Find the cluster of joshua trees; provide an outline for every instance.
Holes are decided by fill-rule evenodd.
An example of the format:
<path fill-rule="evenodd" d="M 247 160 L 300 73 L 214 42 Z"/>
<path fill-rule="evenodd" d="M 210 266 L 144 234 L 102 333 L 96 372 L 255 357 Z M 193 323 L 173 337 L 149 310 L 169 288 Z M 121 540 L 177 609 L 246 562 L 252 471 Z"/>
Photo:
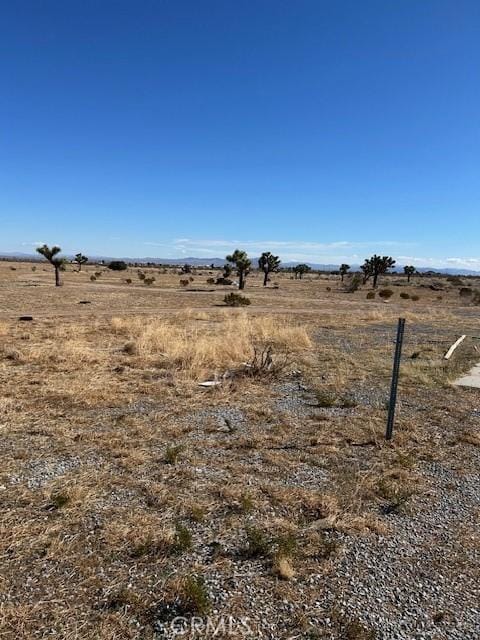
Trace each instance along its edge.
<path fill-rule="evenodd" d="M 376 254 L 366 260 L 360 268 L 363 275 L 363 283 L 372 282 L 373 288 L 377 287 L 379 277 L 389 272 L 395 266 L 396 262 L 391 256 L 380 256 Z M 246 279 L 252 267 L 252 262 L 245 251 L 237 249 L 226 257 L 227 262 L 224 267 L 224 277 L 228 278 L 235 268 L 238 279 L 238 288 L 244 290 L 246 283 Z M 65 270 L 66 258 L 59 256 L 61 247 L 44 245 L 37 248 L 37 252 L 43 256 L 54 268 L 55 274 L 55 285 L 60 287 L 60 271 Z M 268 251 L 263 253 L 258 260 L 258 269 L 263 272 L 263 286 L 267 286 L 270 274 L 279 271 L 281 264 L 280 258 Z M 302 279 L 304 275 L 312 271 L 312 267 L 305 263 L 301 263 L 292 268 L 295 279 Z M 78 271 L 81 271 L 83 265 L 88 262 L 88 257 L 78 252 L 73 260 L 78 266 Z M 338 271 L 343 282 L 345 277 L 350 271 L 350 265 L 342 263 Z M 409 283 L 416 270 L 414 266 L 408 265 L 403 268 Z"/>

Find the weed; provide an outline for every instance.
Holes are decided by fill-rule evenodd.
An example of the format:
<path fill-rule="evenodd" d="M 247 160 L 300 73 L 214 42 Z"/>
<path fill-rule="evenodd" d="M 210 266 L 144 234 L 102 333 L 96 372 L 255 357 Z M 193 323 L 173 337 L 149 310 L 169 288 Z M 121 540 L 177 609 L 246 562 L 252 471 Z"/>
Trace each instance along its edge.
<path fill-rule="evenodd" d="M 246 297 L 234 292 L 230 292 L 229 294 L 225 295 L 224 299 L 224 303 L 228 306 L 235 307 L 243 306 L 247 306 L 251 304 L 250 299 Z"/>
<path fill-rule="evenodd" d="M 335 393 L 329 390 L 323 389 L 319 389 L 314 392 L 316 402 L 316 406 L 324 408 L 331 408 L 337 405 L 337 397 Z"/>
<path fill-rule="evenodd" d="M 246 545 L 243 551 L 243 555 L 247 558 L 265 557 L 271 555 L 272 546 L 271 541 L 266 536 L 262 530 L 254 526 L 248 526 L 246 529 Z"/>
<path fill-rule="evenodd" d="M 174 552 L 180 554 L 192 548 L 192 535 L 189 529 L 184 525 L 180 523 L 176 523 L 175 528 L 174 540 L 173 547 Z"/>
<path fill-rule="evenodd" d="M 177 445 L 173 446 L 170 446 L 166 448 L 164 460 L 166 464 L 175 465 L 180 454 L 184 451 L 184 447 L 181 445 Z"/>
<path fill-rule="evenodd" d="M 193 615 L 197 614 L 202 615 L 208 613 L 211 605 L 210 597 L 203 578 L 195 575 L 190 575 L 185 578 L 181 589 L 178 594 L 178 598 L 180 602 L 182 610 Z"/>

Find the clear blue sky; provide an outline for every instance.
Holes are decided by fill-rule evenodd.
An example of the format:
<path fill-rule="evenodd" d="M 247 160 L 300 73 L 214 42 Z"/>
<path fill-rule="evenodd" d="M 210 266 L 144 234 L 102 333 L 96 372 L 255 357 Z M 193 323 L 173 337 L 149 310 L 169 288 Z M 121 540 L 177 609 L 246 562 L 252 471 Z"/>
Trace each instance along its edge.
<path fill-rule="evenodd" d="M 59 243 L 66 252 L 134 256 L 222 256 L 236 245 L 254 255 L 270 249 L 286 260 L 358 261 L 375 250 L 418 264 L 480 266 L 480 2 L 476 0 L 188 0 L 18 0 L 0 3 L 0 251 L 33 251 L 37 242 Z"/>

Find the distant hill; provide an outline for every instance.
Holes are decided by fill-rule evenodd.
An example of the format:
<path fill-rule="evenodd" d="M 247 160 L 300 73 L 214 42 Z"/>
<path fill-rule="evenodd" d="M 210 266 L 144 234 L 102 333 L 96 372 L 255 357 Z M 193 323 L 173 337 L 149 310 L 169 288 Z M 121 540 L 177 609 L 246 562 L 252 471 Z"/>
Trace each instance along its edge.
<path fill-rule="evenodd" d="M 204 258 L 200 258 L 191 256 L 180 258 L 168 258 L 148 257 L 134 258 L 123 256 L 106 256 L 98 255 L 96 256 L 89 256 L 90 262 L 108 262 L 112 260 L 122 260 L 128 263 L 132 263 L 143 264 L 148 263 L 170 265 L 179 265 L 188 264 L 199 267 L 200 266 L 208 267 L 212 264 L 216 267 L 222 267 L 226 262 L 225 258 L 212 257 Z M 435 273 L 445 275 L 453 275 L 480 276 L 480 271 L 456 268 L 417 267 L 418 273 Z M 0 252 L 0 259 L 9 260 L 7 259 L 17 260 L 36 261 L 40 262 L 43 260 L 35 254 L 18 252 Z M 326 264 L 310 262 L 304 262 L 314 270 L 326 272 L 336 271 L 340 268 L 338 264 Z M 302 261 L 289 261 L 281 263 L 283 268 L 291 268 L 300 263 Z M 403 265 L 397 265 L 394 272 L 403 272 Z M 351 265 L 351 271 L 355 271 L 360 269 L 360 265 Z M 254 257 L 251 264 L 256 265 L 258 261 L 258 257 Z M 73 259 L 73 255 L 66 254 L 67 259 Z"/>

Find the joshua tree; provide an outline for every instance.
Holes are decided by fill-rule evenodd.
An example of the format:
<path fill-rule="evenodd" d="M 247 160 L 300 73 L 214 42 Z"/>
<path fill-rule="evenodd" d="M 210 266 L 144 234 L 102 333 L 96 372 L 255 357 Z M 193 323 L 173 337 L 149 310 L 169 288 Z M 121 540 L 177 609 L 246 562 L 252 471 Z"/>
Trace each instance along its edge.
<path fill-rule="evenodd" d="M 370 258 L 365 260 L 364 264 L 361 268 L 364 275 L 363 282 L 366 283 L 370 277 L 373 277 L 373 288 L 376 288 L 379 276 L 387 273 L 389 269 L 395 265 L 395 261 L 393 258 L 386 256 L 381 257 L 375 254 Z"/>
<path fill-rule="evenodd" d="M 74 260 L 78 265 L 78 270 L 80 273 L 83 264 L 86 264 L 88 261 L 88 257 L 85 256 L 81 253 L 77 253 L 74 258 Z"/>
<path fill-rule="evenodd" d="M 341 276 L 341 280 L 342 282 L 344 281 L 344 277 L 348 272 L 350 269 L 350 265 L 344 263 L 340 265 L 339 272 Z"/>
<path fill-rule="evenodd" d="M 309 272 L 311 271 L 311 267 L 309 265 L 302 263 L 303 264 L 299 264 L 294 267 L 295 279 L 299 278 L 302 279 L 304 274 Z"/>
<path fill-rule="evenodd" d="M 261 256 L 258 261 L 258 265 L 260 270 L 264 271 L 264 277 L 263 286 L 267 286 L 268 277 L 269 273 L 276 272 L 278 271 L 281 262 L 278 256 L 274 256 L 271 252 L 263 252 Z"/>
<path fill-rule="evenodd" d="M 233 254 L 226 256 L 226 260 L 231 263 L 235 264 L 235 265 L 239 279 L 239 289 L 243 290 L 245 286 L 245 279 L 249 272 L 251 266 L 251 262 L 247 255 L 245 251 L 243 251 L 236 249 Z"/>
<path fill-rule="evenodd" d="M 226 263 L 223 268 L 223 276 L 224 278 L 228 278 L 231 276 L 233 269 L 232 265 L 228 263 Z"/>
<path fill-rule="evenodd" d="M 189 264 L 187 263 L 183 265 L 182 269 L 181 269 L 184 274 L 188 274 L 192 273 L 192 266 Z"/>
<path fill-rule="evenodd" d="M 406 265 L 408 266 L 404 266 L 404 272 L 407 277 L 407 282 L 410 283 L 411 277 L 416 273 L 416 269 L 414 266 L 410 266 Z"/>
<path fill-rule="evenodd" d="M 45 243 L 43 246 L 36 248 L 37 252 L 46 258 L 54 268 L 55 272 L 55 286 L 61 286 L 60 277 L 60 271 L 64 265 L 65 262 L 65 258 L 55 257 L 61 252 L 61 248 L 57 246 L 49 247 Z"/>

